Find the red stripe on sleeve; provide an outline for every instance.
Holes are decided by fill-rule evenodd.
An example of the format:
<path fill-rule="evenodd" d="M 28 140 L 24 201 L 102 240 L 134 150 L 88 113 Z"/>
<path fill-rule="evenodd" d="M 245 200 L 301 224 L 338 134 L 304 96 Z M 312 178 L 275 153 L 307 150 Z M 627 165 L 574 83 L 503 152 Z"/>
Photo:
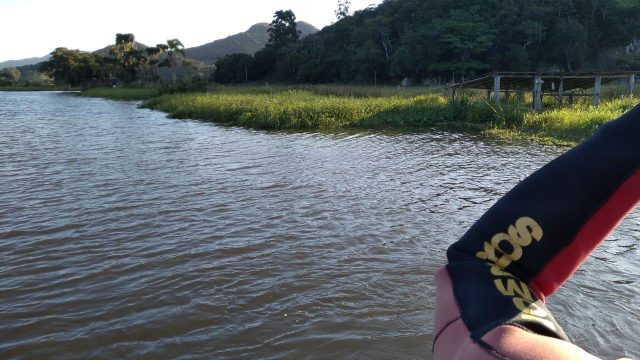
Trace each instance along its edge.
<path fill-rule="evenodd" d="M 632 211 L 640 202 L 640 171 L 636 171 L 634 175 L 627 179 L 609 199 L 585 224 L 570 244 L 556 255 L 552 260 L 548 262 L 540 274 L 530 281 L 530 287 L 537 290 L 544 296 L 548 296 L 554 292 L 577 270 L 580 265 L 599 244 L 606 238 L 628 213 Z"/>

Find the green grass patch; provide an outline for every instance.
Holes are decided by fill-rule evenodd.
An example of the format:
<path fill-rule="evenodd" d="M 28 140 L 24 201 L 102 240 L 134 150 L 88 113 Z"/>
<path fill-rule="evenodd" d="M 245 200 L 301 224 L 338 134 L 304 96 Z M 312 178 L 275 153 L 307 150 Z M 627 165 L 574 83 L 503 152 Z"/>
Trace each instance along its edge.
<path fill-rule="evenodd" d="M 595 132 L 602 125 L 620 116 L 638 104 L 638 99 L 626 97 L 606 101 L 601 103 L 599 107 L 594 107 L 589 104 L 584 102 L 567 107 L 561 107 L 549 109 L 539 113 L 535 112 L 528 112 L 524 115 L 522 131 L 526 133 L 534 133 L 540 136 L 556 138 L 571 142 L 579 142 Z"/>
<path fill-rule="evenodd" d="M 159 90 L 155 88 L 128 88 L 118 87 L 116 88 L 94 88 L 86 90 L 81 93 L 82 96 L 104 98 L 116 100 L 144 100 L 159 96 Z"/>
<path fill-rule="evenodd" d="M 215 92 L 165 95 L 148 100 L 142 106 L 163 111 L 176 118 L 190 118 L 263 129 L 312 129 L 329 130 L 353 128 L 368 129 L 407 129 L 426 128 L 448 123 L 458 123 L 489 126 L 502 121 L 491 108 L 484 103 L 475 102 L 465 98 L 459 101 L 451 102 L 442 94 L 429 94 L 411 97 L 354 97 L 330 95 L 323 95 L 307 90 L 266 91 L 262 88 L 252 92 L 247 89 L 237 92 L 227 88 Z"/>
<path fill-rule="evenodd" d="M 398 98 L 353 98 L 325 95 L 317 95 L 305 90 L 289 90 L 267 93 L 262 90 L 258 92 L 240 93 L 226 91 L 169 95 L 165 95 L 146 101 L 143 106 L 164 111 L 176 118 L 191 118 L 263 129 L 317 129 L 324 130 L 359 127 L 364 120 L 384 112 L 405 107 L 417 100 Z"/>
<path fill-rule="evenodd" d="M 441 94 L 449 91 L 446 86 L 417 86 L 407 87 L 384 85 L 377 86 L 369 85 L 329 85 L 325 84 L 315 85 L 271 85 L 267 84 L 233 85 L 222 85 L 216 84 L 209 86 L 208 90 L 212 92 L 234 94 L 275 94 L 295 90 L 307 91 L 314 94 L 343 97 L 355 97 L 359 98 L 370 97 L 396 97 L 409 98 L 423 95 L 436 93 Z"/>
<path fill-rule="evenodd" d="M 222 124 L 262 129 L 281 130 L 286 129 L 331 131 L 336 130 L 367 130 L 420 131 L 435 128 L 479 132 L 494 138 L 517 140 L 523 139 L 537 142 L 564 145 L 572 145 L 590 136 L 602 125 L 629 110 L 638 102 L 637 98 L 621 97 L 616 89 L 612 89 L 597 109 L 590 105 L 591 98 L 579 98 L 574 105 L 557 106 L 553 98 L 545 96 L 545 111 L 534 112 L 526 98 L 524 103 L 513 98 L 498 105 L 486 100 L 486 91 L 463 91 L 453 102 L 447 89 L 418 87 L 413 88 L 333 85 L 281 86 L 256 85 L 230 86 L 217 85 L 209 88 L 207 92 L 169 94 L 161 95 L 158 89 L 122 88 L 98 88 L 85 91 L 81 95 L 124 100 L 145 100 L 143 107 L 164 111 L 174 118 L 204 120 Z"/>

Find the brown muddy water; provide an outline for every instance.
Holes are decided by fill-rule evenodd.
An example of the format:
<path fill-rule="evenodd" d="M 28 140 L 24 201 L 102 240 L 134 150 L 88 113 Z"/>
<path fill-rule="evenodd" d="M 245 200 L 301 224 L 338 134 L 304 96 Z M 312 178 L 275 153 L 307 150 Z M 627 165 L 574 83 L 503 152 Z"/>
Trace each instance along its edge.
<path fill-rule="evenodd" d="M 435 292 L 433 275 L 444 262 L 444 251 L 497 199 L 520 180 L 565 150 L 537 145 L 490 142 L 472 136 L 437 132 L 424 134 L 333 134 L 262 132 L 166 118 L 165 114 L 137 108 L 137 103 L 81 98 L 69 93 L 0 93 L 0 359 L 89 358 L 154 359 L 355 358 L 430 359 Z M 548 299 L 550 308 L 573 340 L 603 358 L 640 355 L 640 250 L 640 216 L 636 210 L 596 252 L 560 292 Z"/>

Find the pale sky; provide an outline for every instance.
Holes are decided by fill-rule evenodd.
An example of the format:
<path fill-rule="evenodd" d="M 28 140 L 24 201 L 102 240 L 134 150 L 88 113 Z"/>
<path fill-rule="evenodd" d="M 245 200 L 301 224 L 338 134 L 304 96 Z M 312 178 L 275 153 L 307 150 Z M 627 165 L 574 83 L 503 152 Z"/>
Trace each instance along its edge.
<path fill-rule="evenodd" d="M 274 13 L 278 10 L 292 9 L 299 20 L 305 21 L 319 28 L 329 25 L 335 20 L 334 12 L 337 7 L 337 0 L 193 0 L 111 0 L 107 1 L 83 0 L 0 0 L 0 29 L 3 45 L 0 49 L 0 61 L 15 60 L 32 57 L 41 57 L 51 52 L 57 47 L 93 51 L 115 42 L 115 33 L 133 33 L 138 41 L 150 46 L 175 38 L 180 39 L 187 48 L 200 45 L 244 31 L 257 22 L 271 22 Z M 353 11 L 380 4 L 383 0 L 351 0 L 351 10 Z"/>

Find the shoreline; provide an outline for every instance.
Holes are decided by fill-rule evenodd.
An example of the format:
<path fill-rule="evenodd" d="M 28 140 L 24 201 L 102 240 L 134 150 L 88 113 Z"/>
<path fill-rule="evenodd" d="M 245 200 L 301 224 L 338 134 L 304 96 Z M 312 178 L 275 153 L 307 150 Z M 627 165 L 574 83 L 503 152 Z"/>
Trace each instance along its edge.
<path fill-rule="evenodd" d="M 543 112 L 535 112 L 522 102 L 506 101 L 497 106 L 472 93 L 463 95 L 453 102 L 442 89 L 428 93 L 388 87 L 375 89 L 362 86 L 233 86 L 228 87 L 218 87 L 206 92 L 169 94 L 161 95 L 159 89 L 123 88 L 97 88 L 81 92 L 81 96 L 105 98 L 116 100 L 142 100 L 141 107 L 162 111 L 173 118 L 202 120 L 225 125 L 267 130 L 366 131 L 395 131 L 408 132 L 437 130 L 466 131 L 478 133 L 489 138 L 507 140 L 522 140 L 561 146 L 572 146 L 589 137 L 602 125 L 620 116 L 638 103 L 638 99 L 629 97 L 605 99 L 597 109 L 586 102 L 560 107 L 553 107 L 551 102 Z"/>
<path fill-rule="evenodd" d="M 0 86 L 0 92 L 29 92 L 52 91 L 81 91 L 81 88 L 74 88 L 66 86 L 48 86 L 44 85 L 22 86 L 17 86 Z"/>

